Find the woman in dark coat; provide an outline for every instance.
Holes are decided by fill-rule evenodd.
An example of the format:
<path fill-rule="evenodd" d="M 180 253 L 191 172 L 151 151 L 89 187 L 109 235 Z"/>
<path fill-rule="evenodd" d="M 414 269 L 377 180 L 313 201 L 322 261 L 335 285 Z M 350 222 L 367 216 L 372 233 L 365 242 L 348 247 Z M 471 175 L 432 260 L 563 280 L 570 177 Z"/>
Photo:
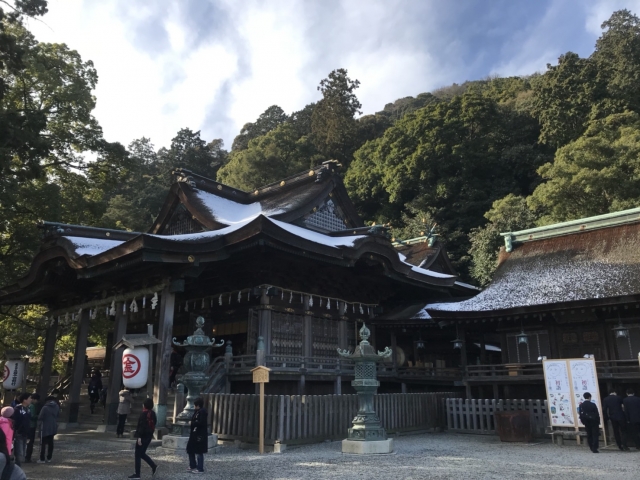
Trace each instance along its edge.
<path fill-rule="evenodd" d="M 203 407 L 204 403 L 202 398 L 199 397 L 194 400 L 195 412 L 191 420 L 190 428 L 190 434 L 186 449 L 189 457 L 189 467 L 187 470 L 193 473 L 204 473 L 204 459 L 203 454 L 208 452 L 208 435 L 207 412 Z"/>

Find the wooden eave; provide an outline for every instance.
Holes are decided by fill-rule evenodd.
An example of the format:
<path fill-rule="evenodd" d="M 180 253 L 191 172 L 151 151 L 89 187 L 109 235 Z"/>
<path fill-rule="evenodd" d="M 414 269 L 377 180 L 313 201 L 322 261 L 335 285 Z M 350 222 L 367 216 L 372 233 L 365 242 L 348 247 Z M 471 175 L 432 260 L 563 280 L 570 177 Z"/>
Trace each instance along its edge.
<path fill-rule="evenodd" d="M 362 259 L 384 265 L 384 275 L 395 280 L 423 287 L 428 286 L 448 293 L 457 277 L 434 277 L 413 271 L 410 266 L 400 261 L 395 250 L 386 238 L 376 235 L 370 235 L 355 241 L 355 246 L 331 247 L 299 236 L 284 229 L 263 216 L 259 216 L 254 220 L 232 232 L 212 238 L 180 242 L 167 237 L 146 234 L 142 234 L 98 255 L 72 258 L 67 250 L 61 247 L 54 247 L 37 254 L 28 275 L 2 292 L 0 303 L 9 303 L 14 299 L 7 296 L 27 289 L 36 282 L 44 265 L 52 259 L 63 258 L 76 273 L 78 278 L 95 279 L 109 275 L 122 276 L 128 271 L 130 277 L 132 269 L 138 269 L 140 265 L 162 264 L 173 265 L 177 268 L 198 266 L 206 263 L 219 261 L 244 250 L 258 246 L 276 249 L 294 255 L 304 256 L 321 262 L 350 267 Z"/>

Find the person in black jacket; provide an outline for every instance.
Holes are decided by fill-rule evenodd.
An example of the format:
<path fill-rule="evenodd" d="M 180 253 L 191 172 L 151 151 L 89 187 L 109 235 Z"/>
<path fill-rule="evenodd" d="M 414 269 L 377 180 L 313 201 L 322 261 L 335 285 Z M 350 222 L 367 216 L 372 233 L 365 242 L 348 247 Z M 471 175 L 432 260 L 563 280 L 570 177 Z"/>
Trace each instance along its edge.
<path fill-rule="evenodd" d="M 204 459 L 203 454 L 208 452 L 208 436 L 207 411 L 203 408 L 204 404 L 203 399 L 199 397 L 194 400 L 195 411 L 192 417 L 190 425 L 190 434 L 186 449 L 189 457 L 189 466 L 188 471 L 198 474 L 204 473 Z"/>
<path fill-rule="evenodd" d="M 91 378 L 88 385 L 88 392 L 90 399 L 90 410 L 92 414 L 95 413 L 95 407 L 98 402 L 100 397 L 100 393 L 103 387 L 101 377 L 101 373 L 98 371 L 93 371 Z"/>
<path fill-rule="evenodd" d="M 616 394 L 615 390 L 612 390 L 608 396 L 603 401 L 603 415 L 604 425 L 610 419 L 616 443 L 620 450 L 629 450 L 626 441 L 625 429 L 626 425 L 626 417 L 623 408 L 623 397 Z"/>
<path fill-rule="evenodd" d="M 584 400 L 578 407 L 579 417 L 585 427 L 587 435 L 587 441 L 590 448 L 593 453 L 599 453 L 598 449 L 599 447 L 599 435 L 600 415 L 597 406 L 591 402 L 591 395 L 588 391 L 583 394 Z"/>
<path fill-rule="evenodd" d="M 137 439 L 135 447 L 135 473 L 127 478 L 132 479 L 140 479 L 141 460 L 143 460 L 152 468 L 152 479 L 156 474 L 159 466 L 145 453 L 153 437 L 157 420 L 156 414 L 153 410 L 153 401 L 148 398 L 143 401 L 143 410 L 139 417 L 135 435 Z"/>
<path fill-rule="evenodd" d="M 626 417 L 629 424 L 629 432 L 637 450 L 640 450 L 640 397 L 635 396 L 635 393 L 633 389 L 626 389 L 627 397 L 623 399 L 623 404 Z"/>
<path fill-rule="evenodd" d="M 31 402 L 30 395 L 29 393 L 24 393 L 19 396 L 17 405 L 14 410 L 12 417 L 14 429 L 14 452 L 16 463 L 17 465 L 21 465 L 25 460 L 26 451 L 31 421 L 29 406 Z"/>

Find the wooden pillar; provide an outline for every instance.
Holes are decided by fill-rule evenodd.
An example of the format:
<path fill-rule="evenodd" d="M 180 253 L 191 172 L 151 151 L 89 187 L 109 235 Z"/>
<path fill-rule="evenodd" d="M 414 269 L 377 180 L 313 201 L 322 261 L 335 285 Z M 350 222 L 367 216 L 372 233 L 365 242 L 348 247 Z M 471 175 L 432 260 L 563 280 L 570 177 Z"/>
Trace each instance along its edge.
<path fill-rule="evenodd" d="M 158 421 L 156 426 L 161 427 L 166 427 L 167 409 L 167 393 L 169 386 L 169 381 L 170 359 L 172 348 L 173 326 L 175 303 L 175 294 L 170 285 L 163 289 L 160 305 L 160 312 L 158 338 L 161 342 L 156 346 L 154 391 L 153 402 Z"/>
<path fill-rule="evenodd" d="M 58 322 L 58 318 L 56 315 L 51 323 L 47 328 L 41 369 L 42 373 L 40 381 L 36 392 L 41 396 L 41 402 L 44 402 L 48 392 L 51 375 L 52 365 L 55 352 L 55 346 L 57 338 Z"/>
<path fill-rule="evenodd" d="M 121 388 L 122 380 L 122 362 L 123 348 L 112 350 L 107 398 L 106 426 L 112 426 L 117 425 L 118 416 L 117 411 L 119 400 L 119 392 Z M 116 306 L 116 312 L 113 335 L 113 339 L 114 345 L 121 341 L 126 332 L 127 322 L 127 314 L 124 310 L 125 303 L 118 303 Z"/>
<path fill-rule="evenodd" d="M 461 356 L 461 367 L 465 370 L 468 364 L 467 355 L 467 347 L 466 334 L 465 327 L 461 326 L 459 329 L 460 340 L 462 341 L 462 344 L 460 352 Z"/>
<path fill-rule="evenodd" d="M 147 398 L 153 398 L 153 363 L 154 355 L 153 357 L 154 349 L 154 345 L 148 345 L 149 357 L 148 373 L 147 384 Z M 151 337 L 154 334 L 153 329 L 153 325 L 148 323 L 147 328 L 147 332 Z"/>
<path fill-rule="evenodd" d="M 486 359 L 486 344 L 484 332 L 481 337 L 481 341 L 480 346 L 481 350 L 480 355 L 480 362 L 483 366 L 487 364 Z M 479 396 L 482 398 L 482 395 Z"/>
<path fill-rule="evenodd" d="M 500 398 L 499 395 L 499 388 L 498 384 L 494 383 L 492 386 L 493 392 L 493 398 L 497 400 Z"/>
<path fill-rule="evenodd" d="M 473 399 L 471 386 L 467 383 L 466 384 L 466 398 L 469 399 Z"/>
<path fill-rule="evenodd" d="M 89 327 L 90 319 L 90 311 L 86 309 L 81 312 L 77 330 L 76 344 L 74 352 L 74 359 L 69 398 L 69 412 L 68 423 L 77 425 L 80 402 L 81 389 L 84 378 L 85 360 Z"/>
<path fill-rule="evenodd" d="M 392 356 L 393 368 L 395 369 L 397 365 L 397 343 L 395 330 L 391 330 L 391 342 Z"/>
<path fill-rule="evenodd" d="M 260 304 L 263 308 L 260 309 L 258 315 L 258 334 L 263 337 L 265 346 L 265 355 L 271 355 L 271 344 L 272 340 L 271 329 L 271 310 L 265 308 L 269 303 L 269 298 L 266 294 L 266 289 L 263 290 L 260 300 Z"/>
<path fill-rule="evenodd" d="M 406 394 L 407 392 L 407 387 L 406 383 L 402 382 L 401 385 L 401 393 Z"/>

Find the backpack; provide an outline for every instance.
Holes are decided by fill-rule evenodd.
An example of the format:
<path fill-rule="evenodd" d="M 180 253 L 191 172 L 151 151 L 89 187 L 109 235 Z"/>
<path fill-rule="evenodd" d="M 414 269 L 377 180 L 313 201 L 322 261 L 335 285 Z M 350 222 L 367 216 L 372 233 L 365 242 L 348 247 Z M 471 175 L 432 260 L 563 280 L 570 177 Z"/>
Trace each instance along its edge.
<path fill-rule="evenodd" d="M 147 421 L 149 428 L 152 433 L 155 431 L 155 424 L 151 411 L 148 411 L 147 414 Z"/>

